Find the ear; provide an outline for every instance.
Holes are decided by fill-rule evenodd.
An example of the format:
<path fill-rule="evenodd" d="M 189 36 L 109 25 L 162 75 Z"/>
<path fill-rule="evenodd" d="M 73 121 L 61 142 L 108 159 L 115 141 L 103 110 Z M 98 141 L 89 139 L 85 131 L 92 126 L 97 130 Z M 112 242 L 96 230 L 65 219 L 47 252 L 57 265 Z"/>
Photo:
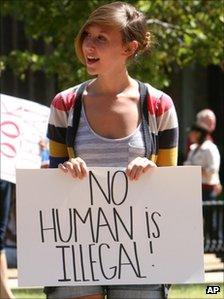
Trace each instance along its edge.
<path fill-rule="evenodd" d="M 128 57 L 126 58 L 130 57 L 135 54 L 135 53 L 138 48 L 138 42 L 135 40 L 132 41 L 128 43 L 124 46 L 124 54 Z"/>

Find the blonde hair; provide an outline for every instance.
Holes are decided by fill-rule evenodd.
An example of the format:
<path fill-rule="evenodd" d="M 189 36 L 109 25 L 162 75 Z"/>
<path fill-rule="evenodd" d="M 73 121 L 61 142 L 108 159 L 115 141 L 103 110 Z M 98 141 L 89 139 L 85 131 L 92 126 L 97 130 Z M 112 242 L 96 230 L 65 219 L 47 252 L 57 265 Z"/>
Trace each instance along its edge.
<path fill-rule="evenodd" d="M 79 32 L 75 40 L 75 48 L 77 56 L 83 64 L 84 60 L 82 49 L 82 45 L 84 37 L 85 30 L 87 26 L 94 24 L 108 26 L 117 29 L 121 32 L 123 43 L 125 44 L 135 40 L 138 42 L 138 48 L 135 53 L 144 52 L 151 49 L 153 41 L 152 35 L 147 29 L 147 22 L 146 18 L 143 13 L 137 10 L 136 8 L 129 4 L 124 2 L 115 2 L 101 6 L 91 13 L 87 21 L 82 27 Z"/>

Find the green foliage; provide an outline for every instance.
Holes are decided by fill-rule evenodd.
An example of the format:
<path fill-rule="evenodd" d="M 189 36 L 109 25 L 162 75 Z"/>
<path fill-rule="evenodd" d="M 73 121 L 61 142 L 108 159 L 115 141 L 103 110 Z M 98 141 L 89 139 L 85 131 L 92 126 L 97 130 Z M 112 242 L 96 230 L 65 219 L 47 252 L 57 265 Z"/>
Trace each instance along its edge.
<path fill-rule="evenodd" d="M 198 63 L 203 65 L 216 64 L 223 64 L 224 8 L 224 0 L 126 0 L 145 13 L 147 17 L 149 28 L 154 34 L 156 41 L 154 52 L 148 56 L 144 55 L 137 58 L 129 67 L 131 74 L 144 81 L 148 81 L 159 87 L 168 86 L 170 74 L 176 67 L 183 67 L 193 63 Z M 88 78 L 85 69 L 75 57 L 74 46 L 74 39 L 80 27 L 85 21 L 92 10 L 105 3 L 114 2 L 106 0 L 40 0 L 36 1 L 18 0 L 1 0 L 1 13 L 3 17 L 8 15 L 23 23 L 27 38 L 33 39 L 34 43 L 40 41 L 45 44 L 46 54 L 33 50 L 14 49 L 0 58 L 0 70 L 4 71 L 7 68 L 11 68 L 20 78 L 24 78 L 25 74 L 28 69 L 33 71 L 42 70 L 49 76 L 58 75 L 60 89 L 69 86 Z"/>

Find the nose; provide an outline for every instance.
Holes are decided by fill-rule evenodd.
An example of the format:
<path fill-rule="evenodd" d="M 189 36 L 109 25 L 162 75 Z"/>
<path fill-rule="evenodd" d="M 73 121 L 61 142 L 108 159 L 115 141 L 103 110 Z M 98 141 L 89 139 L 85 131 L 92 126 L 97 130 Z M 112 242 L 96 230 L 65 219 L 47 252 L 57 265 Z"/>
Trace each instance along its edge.
<path fill-rule="evenodd" d="M 84 39 L 83 43 L 83 47 L 84 46 L 87 48 L 93 49 L 95 45 L 94 38 L 89 36 L 88 36 Z"/>

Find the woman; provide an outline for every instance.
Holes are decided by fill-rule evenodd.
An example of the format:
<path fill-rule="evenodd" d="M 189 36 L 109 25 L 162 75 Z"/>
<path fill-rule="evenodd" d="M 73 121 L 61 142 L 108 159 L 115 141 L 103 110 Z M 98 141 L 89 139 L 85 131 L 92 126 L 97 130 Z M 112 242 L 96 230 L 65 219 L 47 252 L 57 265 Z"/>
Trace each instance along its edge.
<path fill-rule="evenodd" d="M 175 109 L 170 97 L 149 85 L 141 84 L 129 76 L 126 66 L 127 61 L 132 59 L 135 55 L 151 49 L 151 36 L 146 27 L 146 20 L 143 14 L 129 4 L 122 2 L 115 2 L 100 7 L 93 12 L 81 29 L 75 41 L 76 53 L 81 62 L 86 65 L 87 72 L 95 78 L 84 84 L 73 87 L 58 94 L 52 102 L 48 133 L 48 137 L 50 141 L 50 167 L 59 167 L 63 172 L 68 173 L 76 179 L 82 179 L 88 175 L 88 166 L 126 167 L 127 176 L 132 180 L 137 180 L 147 171 L 154 167 L 176 165 L 177 157 L 177 121 Z M 131 298 L 164 298 L 164 285 L 129 285 L 127 286 L 114 286 L 102 287 L 98 286 L 72 287 L 62 287 L 54 288 L 52 292 L 48 294 L 48 298 L 82 298 L 97 299 L 104 298 L 105 291 L 108 299 Z M 76 105 L 81 109 L 76 113 Z"/>
<path fill-rule="evenodd" d="M 191 144 L 187 159 L 184 164 L 187 165 L 197 165 L 201 166 L 202 174 L 202 200 L 205 202 L 215 200 L 222 190 L 219 177 L 220 157 L 219 151 L 217 147 L 214 143 L 211 135 L 214 130 L 216 125 L 216 119 L 215 115 L 212 111 L 208 109 L 204 109 L 197 114 L 196 119 L 196 123 L 192 126 L 188 136 L 188 138 Z M 205 252 L 214 252 L 214 248 L 217 248 L 217 240 L 221 238 L 219 230 L 217 226 L 218 221 L 217 219 L 218 215 L 216 209 L 212 209 L 211 206 L 204 203 L 203 206 L 204 238 L 204 246 Z"/>
<path fill-rule="evenodd" d="M 219 178 L 220 156 L 219 151 L 217 147 L 213 142 L 211 134 L 215 129 L 216 123 L 216 119 L 215 115 L 212 111 L 208 109 L 204 109 L 197 114 L 196 118 L 196 122 L 191 128 L 189 135 L 189 140 L 191 144 L 187 159 L 184 164 L 187 165 L 198 165 L 202 167 L 202 195 L 203 201 L 214 200 L 221 191 L 221 187 Z"/>

